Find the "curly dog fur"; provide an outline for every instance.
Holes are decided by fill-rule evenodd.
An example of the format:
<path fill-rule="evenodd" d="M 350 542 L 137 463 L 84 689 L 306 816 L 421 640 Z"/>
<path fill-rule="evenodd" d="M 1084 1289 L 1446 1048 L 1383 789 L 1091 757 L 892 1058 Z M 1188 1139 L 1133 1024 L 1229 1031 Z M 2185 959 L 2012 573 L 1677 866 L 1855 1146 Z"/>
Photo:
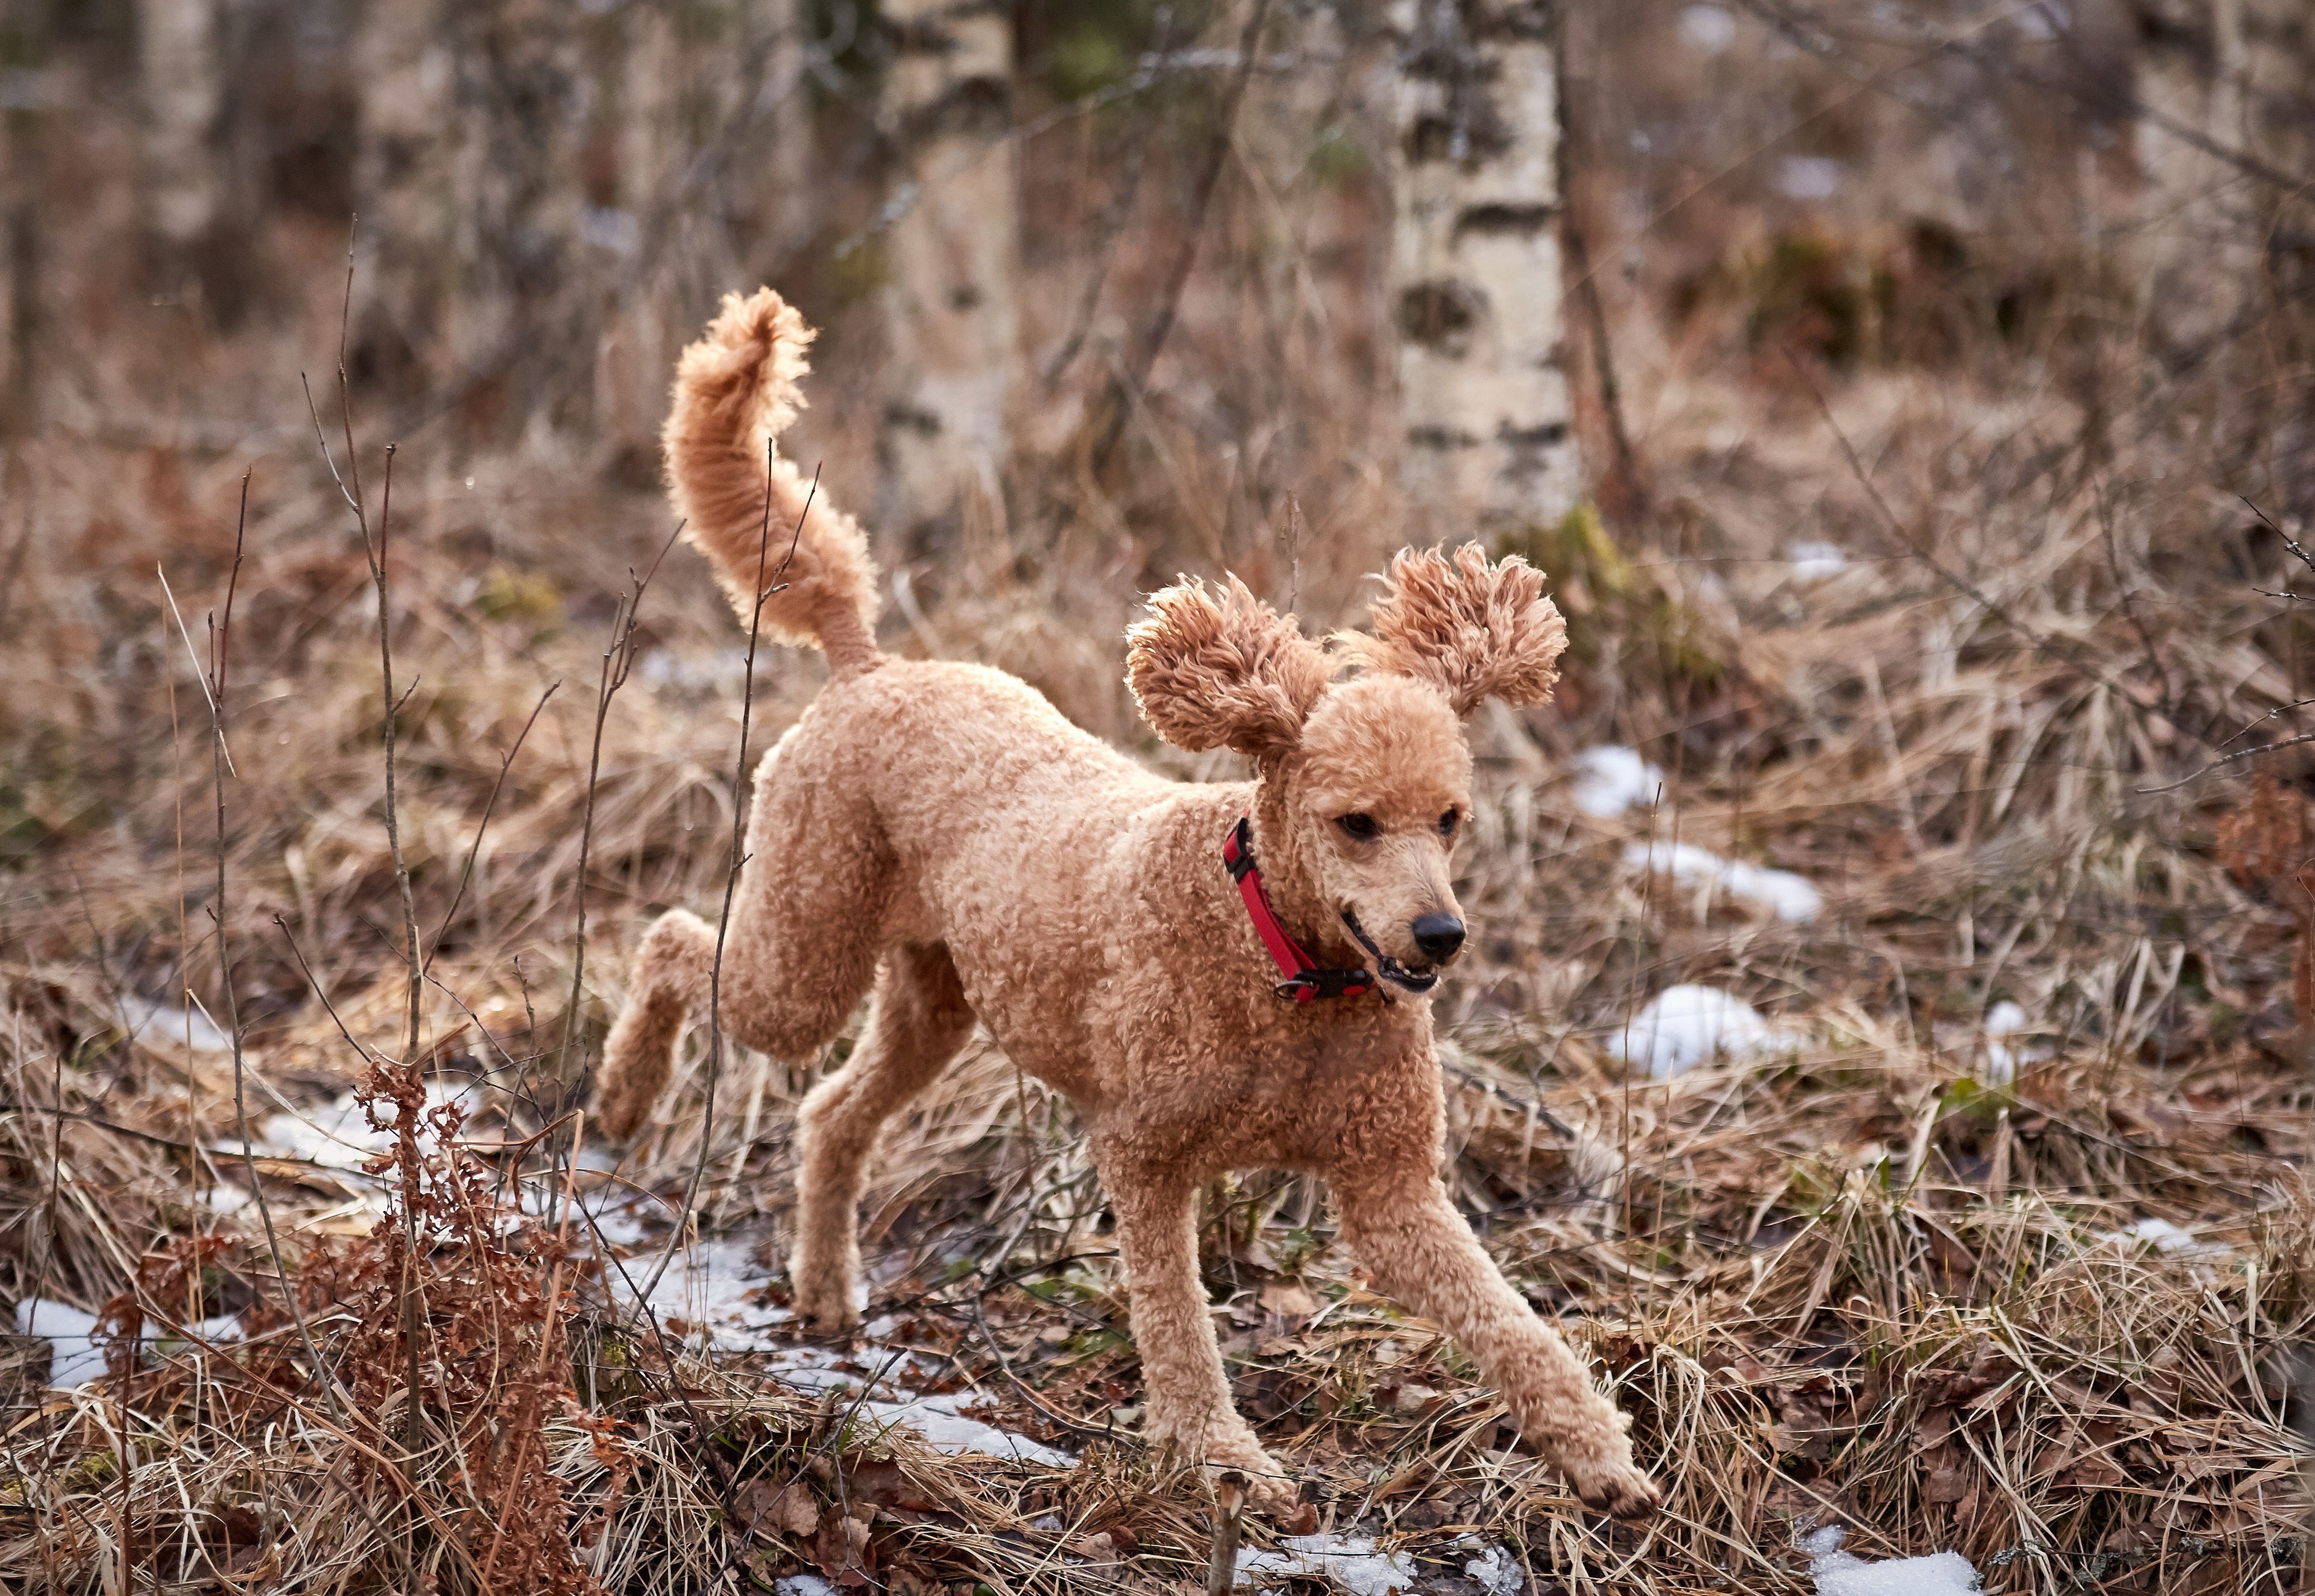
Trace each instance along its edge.
<path fill-rule="evenodd" d="M 721 979 L 723 1027 L 747 1045 L 793 1061 L 815 1055 L 873 989 L 867 1033 L 847 1063 L 808 1095 L 800 1114 L 799 1231 L 789 1268 L 796 1308 L 823 1330 L 854 1325 L 861 1281 L 855 1209 L 879 1129 L 937 1077 L 980 1021 L 1012 1059 L 1077 1104 L 1116 1217 L 1148 1390 L 1147 1437 L 1193 1461 L 1249 1471 L 1266 1506 L 1291 1502 L 1292 1488 L 1234 1409 L 1196 1264 L 1194 1196 L 1202 1182 L 1244 1166 L 1315 1171 L 1333 1185 L 1344 1235 L 1384 1290 L 1447 1327 L 1501 1389 L 1518 1423 L 1594 1508 L 1636 1515 L 1655 1505 L 1656 1489 L 1633 1461 L 1622 1416 L 1487 1258 L 1438 1178 L 1443 1107 L 1424 980 L 1454 953 L 1439 916 L 1459 927 L 1450 861 L 1469 807 L 1470 761 L 1459 718 L 1487 696 L 1531 705 L 1549 696 L 1565 631 L 1535 570 L 1468 548 L 1398 555 L 1372 625 L 1334 661 L 1234 579 L 1166 589 L 1130 634 L 1129 683 L 1151 725 L 1183 749 L 1235 748 L 1255 762 L 1254 782 L 1186 785 L 1157 776 L 1071 724 L 1024 682 L 974 664 L 890 661 L 874 647 L 875 573 L 860 529 L 821 501 L 812 508 L 785 587 L 762 601 L 772 634 L 826 651 L 829 683 L 761 763 Z M 805 486 L 765 445 L 795 414 L 810 331 L 769 289 L 728 298 L 704 339 L 682 355 L 665 441 L 675 501 L 745 616 L 760 564 L 767 492 L 775 528 L 796 524 Z M 597 1095 L 605 1130 L 631 1137 L 664 1088 L 679 1030 L 706 1003 L 714 931 L 680 909 L 655 923 L 633 964 L 631 999 L 610 1034 Z M 1244 812 L 1279 917 L 1322 962 L 1397 978 L 1363 996 L 1295 1005 L 1273 995 L 1276 974 L 1219 855 L 1224 835 Z"/>

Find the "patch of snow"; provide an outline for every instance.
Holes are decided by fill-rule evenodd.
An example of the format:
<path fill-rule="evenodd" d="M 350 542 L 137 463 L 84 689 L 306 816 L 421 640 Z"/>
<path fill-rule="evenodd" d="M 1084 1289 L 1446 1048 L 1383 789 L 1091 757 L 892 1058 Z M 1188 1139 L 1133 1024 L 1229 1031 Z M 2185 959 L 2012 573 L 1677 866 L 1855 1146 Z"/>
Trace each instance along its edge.
<path fill-rule="evenodd" d="M 899 1425 L 917 1432 L 936 1450 L 953 1454 L 969 1452 L 1064 1468 L 1075 1467 L 1075 1456 L 962 1414 L 960 1406 L 970 1396 L 918 1394 L 911 1387 L 928 1379 L 935 1370 L 911 1352 L 874 1343 L 844 1350 L 787 1342 L 783 1330 L 794 1320 L 792 1310 L 764 1301 L 762 1288 L 772 1277 L 744 1242 L 718 1238 L 677 1253 L 650 1295 L 649 1305 L 663 1326 L 670 1319 L 682 1320 L 692 1338 L 719 1351 L 764 1353 L 771 1379 L 795 1390 L 815 1393 L 871 1388 L 870 1398 L 860 1403 L 861 1416 L 882 1425 Z M 656 1263 L 655 1249 L 648 1246 L 625 1264 L 625 1275 L 638 1287 Z M 890 1335 L 899 1326 L 889 1317 L 868 1327 L 872 1336 Z M 624 1291 L 629 1285 L 614 1268 L 610 1281 Z"/>
<path fill-rule="evenodd" d="M 1716 56 L 1725 52 L 1734 44 L 1736 31 L 1734 19 L 1725 8 L 1716 4 L 1697 4 L 1686 6 L 1680 14 L 1679 31 L 1683 40 L 1704 54 Z"/>
<path fill-rule="evenodd" d="M 97 1317 L 62 1302 L 36 1296 L 20 1299 L 16 1310 L 16 1332 L 20 1336 L 47 1340 L 52 1352 L 48 1383 L 54 1389 L 72 1391 L 106 1374 L 106 1355 L 93 1337 L 99 1322 Z"/>
<path fill-rule="evenodd" d="M 1574 805 L 1584 814 L 1600 819 L 1612 819 L 1634 806 L 1653 802 L 1663 780 L 1662 770 L 1644 760 L 1635 749 L 1619 745 L 1601 745 L 1583 750 L 1573 762 L 1575 777 L 1570 794 Z"/>
<path fill-rule="evenodd" d="M 230 1054 L 232 1042 L 199 1006 L 188 1007 L 129 996 L 122 1002 L 131 1037 L 149 1048 L 159 1050 L 185 1048 L 189 1033 L 193 1051 Z"/>
<path fill-rule="evenodd" d="M 2014 1081 L 2022 1064 L 2038 1062 L 2049 1055 L 2048 1048 L 2022 1046 L 2009 1040 L 2027 1030 L 2028 1018 L 2021 1005 L 2005 998 L 1990 1006 L 1981 1024 L 1985 1037 L 1985 1074 L 1988 1084 L 2005 1086 Z"/>
<path fill-rule="evenodd" d="M 1410 1592 L 1415 1590 L 1415 1571 L 1412 1559 L 1403 1553 L 1379 1554 L 1370 1538 L 1322 1535 L 1284 1538 L 1276 1550 L 1244 1548 L 1237 1553 L 1235 1584 L 1250 1586 L 1257 1575 L 1323 1579 L 1357 1596 L 1393 1596 L 1393 1592 Z"/>
<path fill-rule="evenodd" d="M 771 1278 L 768 1271 L 754 1261 L 751 1249 L 739 1242 L 720 1239 L 678 1251 L 651 1292 L 648 1306 L 661 1322 L 677 1317 L 700 1328 L 709 1346 L 723 1351 L 813 1351 L 780 1347 L 769 1332 L 794 1320 L 791 1310 L 763 1301 L 761 1287 Z M 655 1253 L 648 1252 L 625 1264 L 625 1273 L 639 1287 L 656 1264 Z M 615 1284 L 625 1285 L 616 1269 L 611 1274 Z"/>
<path fill-rule="evenodd" d="M 1464 1574 L 1485 1588 L 1494 1596 L 1520 1596 L 1526 1584 L 1525 1572 L 1516 1559 L 1502 1546 L 1489 1546 L 1462 1565 Z"/>
<path fill-rule="evenodd" d="M 821 1575 L 806 1571 L 777 1577 L 775 1582 L 776 1596 L 838 1596 L 836 1588 Z"/>
<path fill-rule="evenodd" d="M 1787 556 L 1792 574 L 1797 580 L 1807 581 L 1832 575 L 1847 568 L 1849 561 L 1846 552 L 1837 545 L 1825 541 L 1797 541 L 1787 546 Z"/>
<path fill-rule="evenodd" d="M 2197 1237 L 2189 1231 L 2168 1220 L 2151 1216 L 2138 1220 L 2122 1231 L 2107 1235 L 2107 1239 L 2126 1246 L 2133 1241 L 2150 1246 L 2160 1255 L 2184 1258 L 2214 1260 L 2232 1256 L 2232 1249 L 2225 1245 Z"/>
<path fill-rule="evenodd" d="M 951 1454 L 971 1452 L 1063 1468 L 1073 1468 L 1078 1459 L 1072 1455 L 958 1413 L 959 1396 L 953 1395 L 935 1395 L 894 1401 L 870 1401 L 863 1405 L 864 1413 L 885 1423 L 903 1425 L 918 1432 L 936 1450 Z"/>
<path fill-rule="evenodd" d="M 1866 1559 L 1838 1549 L 1843 1534 L 1839 1526 L 1829 1526 L 1808 1536 L 1800 1547 L 1813 1556 L 1810 1570 L 1818 1596 L 1981 1596 L 1980 1576 L 1973 1565 L 1958 1553 L 1948 1551 L 1921 1556 L 1878 1561 Z"/>
<path fill-rule="evenodd" d="M 391 1102 L 379 1104 L 387 1128 L 373 1130 L 361 1106 L 349 1091 L 329 1104 L 299 1112 L 278 1111 L 253 1126 L 253 1148 L 258 1155 L 305 1160 L 325 1167 L 350 1171 L 360 1170 L 370 1158 L 391 1150 L 395 1138 L 392 1126 L 395 1111 Z M 482 1107 L 479 1081 L 435 1079 L 429 1082 L 424 1113 L 455 1101 L 471 1114 Z M 214 1151 L 239 1153 L 238 1143 L 230 1140 Z"/>
<path fill-rule="evenodd" d="M 1729 860 L 1695 844 L 1649 841 L 1628 844 L 1623 856 L 1625 864 L 1668 873 L 1681 887 L 1707 884 L 1725 895 L 1764 908 L 1788 923 L 1805 923 L 1814 919 L 1823 908 L 1823 898 L 1815 887 L 1799 873 Z"/>
<path fill-rule="evenodd" d="M 1822 200 L 1831 198 L 1840 187 L 1843 174 L 1840 162 L 1825 156 L 1786 156 L 1778 164 L 1775 183 L 1777 190 L 1787 198 L 1798 200 Z"/>
<path fill-rule="evenodd" d="M 1771 1024 L 1746 1001 L 1725 990 L 1699 984 L 1680 984 L 1658 993 L 1628 1025 L 1618 1028 L 1609 1035 L 1609 1049 L 1626 1062 L 1642 1067 L 1654 1079 L 1672 1079 L 1693 1066 L 1718 1056 L 1738 1060 L 1796 1051 L 1799 1038 Z"/>

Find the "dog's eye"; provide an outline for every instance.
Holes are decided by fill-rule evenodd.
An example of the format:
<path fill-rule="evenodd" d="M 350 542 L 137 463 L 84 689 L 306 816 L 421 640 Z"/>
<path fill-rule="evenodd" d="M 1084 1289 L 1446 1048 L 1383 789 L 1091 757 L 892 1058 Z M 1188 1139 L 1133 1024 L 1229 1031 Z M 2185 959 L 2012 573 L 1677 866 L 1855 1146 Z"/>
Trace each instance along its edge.
<path fill-rule="evenodd" d="M 1379 829 L 1372 816 L 1363 812 L 1352 812 L 1337 818 L 1336 824 L 1346 836 L 1358 840 L 1370 840 L 1378 836 Z"/>
<path fill-rule="evenodd" d="M 1441 837 L 1453 838 L 1459 822 L 1459 815 L 1455 809 L 1451 808 L 1442 813 L 1439 822 L 1439 829 Z"/>

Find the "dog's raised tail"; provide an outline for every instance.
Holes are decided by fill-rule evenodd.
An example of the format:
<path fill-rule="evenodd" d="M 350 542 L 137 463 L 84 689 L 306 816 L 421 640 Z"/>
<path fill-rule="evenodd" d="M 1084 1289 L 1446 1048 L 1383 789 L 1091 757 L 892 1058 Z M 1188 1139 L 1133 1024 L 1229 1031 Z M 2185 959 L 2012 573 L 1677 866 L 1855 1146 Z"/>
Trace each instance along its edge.
<path fill-rule="evenodd" d="M 770 445 L 804 404 L 798 380 L 810 369 L 804 353 L 815 335 L 794 308 L 767 287 L 748 297 L 730 293 L 703 337 L 682 351 L 670 410 L 662 435 L 670 492 L 688 540 L 706 554 L 746 624 L 759 573 L 766 589 L 777 578 L 785 584 L 761 602 L 761 631 L 777 641 L 824 650 L 835 678 L 859 674 L 882 661 L 874 641 L 878 576 L 861 528 Z"/>

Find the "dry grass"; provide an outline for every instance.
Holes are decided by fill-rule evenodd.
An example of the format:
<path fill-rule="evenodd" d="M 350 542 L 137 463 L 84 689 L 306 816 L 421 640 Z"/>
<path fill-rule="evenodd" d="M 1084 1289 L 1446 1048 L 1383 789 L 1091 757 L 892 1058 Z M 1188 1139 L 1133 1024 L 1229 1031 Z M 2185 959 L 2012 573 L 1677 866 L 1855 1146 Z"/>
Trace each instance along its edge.
<path fill-rule="evenodd" d="M 1467 1364 L 1425 1326 L 1364 1291 L 1311 1183 L 1252 1175 L 1211 1193 L 1207 1275 L 1251 1417 L 1308 1481 L 1308 1523 L 1386 1538 L 1431 1586 L 1471 1592 L 1462 1537 L 1513 1547 L 1532 1590 L 1670 1593 L 1805 1589 L 1811 1527 L 1852 1525 L 1849 1547 L 1965 1553 L 1996 1592 L 2298 1591 L 2308 1487 L 2294 1426 L 2315 1285 L 2296 860 L 2302 766 L 2251 804 L 2241 767 L 2163 791 L 2304 693 L 2288 549 L 2239 494 L 2296 529 L 2310 507 L 2299 351 L 2312 324 L 2282 274 L 2235 340 L 2192 360 L 2143 339 L 2132 294 L 2077 239 L 2020 232 L 1976 257 L 1978 275 L 2040 272 L 2025 331 L 1997 332 L 1846 200 L 1778 234 L 1775 203 L 1732 185 L 1671 211 L 1672 153 L 1601 180 L 1672 218 L 1608 279 L 1632 421 L 1654 509 L 1505 537 L 1554 573 L 1574 661 L 1559 705 L 1475 722 L 1474 952 L 1441 998 L 1455 1186 L 1512 1277 L 1593 1348 L 1670 1506 L 1639 1531 L 1590 1521 L 1503 1423 Z M 625 1246 L 590 1235 L 562 1197 L 632 1186 L 672 1207 L 705 1171 L 683 1237 L 722 1237 L 776 1258 L 789 1201 L 788 1127 L 820 1061 L 727 1060 L 705 1142 L 705 1055 L 696 1040 L 645 1139 L 612 1171 L 563 1156 L 626 949 L 660 906 L 713 902 L 729 838 L 741 683 L 728 611 L 695 560 L 671 555 L 643 602 L 590 782 L 598 681 L 630 574 L 669 533 L 610 423 L 515 439 L 432 418 L 404 433 L 394 502 L 402 843 L 431 960 L 420 1016 L 426 1072 L 482 1083 L 466 1122 L 405 1139 L 378 1173 L 258 1158 L 287 1293 L 247 1196 L 230 1059 L 148 1026 L 188 992 L 225 1023 L 212 913 L 223 912 L 253 1119 L 363 1086 L 412 1102 L 395 873 L 382 827 L 375 600 L 289 376 L 334 337 L 337 233 L 271 240 L 317 286 L 277 324 L 93 362 L 40 438 L 0 461 L 0 1293 L 111 1308 L 114 1376 L 66 1394 L 43 1387 L 38 1343 L 13 1347 L 0 1472 L 0 1575 L 13 1590 L 757 1589 L 816 1568 L 840 1584 L 1005 1592 L 1179 1589 L 1201 1577 L 1206 1504 L 1134 1441 L 1135 1363 L 1102 1201 L 1070 1112 L 983 1042 L 894 1136 L 866 1225 L 880 1345 L 909 1350 L 1009 1427 L 1083 1455 L 1072 1472 L 935 1451 L 626 1305 L 669 1228 Z M 1033 403 L 1032 434 L 1058 439 L 936 548 L 887 549 L 887 644 L 1026 675 L 1076 720 L 1185 777 L 1229 767 L 1158 749 L 1118 678 L 1136 592 L 1179 570 L 1230 567 L 1317 627 L 1352 622 L 1405 510 L 1388 485 L 1388 406 L 1360 402 L 1386 320 L 1355 248 L 1373 193 L 1337 173 L 1228 183 L 1152 400 L 1097 479 L 1077 425 L 1104 379 L 1094 359 Z M 1634 1077 L 1612 1042 L 1649 995 L 1679 980 L 1734 990 L 1799 1037 L 1791 1057 L 1703 1065 L 1667 1083 Z M 224 849 L 231 888 L 214 891 L 208 709 L 189 652 L 233 550 L 231 501 L 256 469 L 229 669 Z M 1823 913 L 1785 923 L 1624 862 L 1633 842 L 1689 842 L 1807 874 Z M 873 320 L 839 306 L 815 393 L 828 483 L 864 504 Z M 1666 774 L 1662 801 L 1613 820 L 1568 801 L 1570 757 L 1602 740 L 1640 748 Z M 1698 137 L 1695 87 L 1611 30 L 1636 95 L 1629 118 Z M 1042 256 L 1025 347 L 1058 342 L 1080 297 L 1083 252 Z M 1104 147 L 1027 148 L 1033 200 L 1060 225 Z M 1898 293 L 1857 350 L 1826 341 L 1840 283 L 1882 271 Z M 819 667 L 780 654 L 758 666 L 755 724 L 786 725 Z M 1896 133 L 1832 118 L 1849 151 L 1902 172 Z M 2014 1080 L 1993 1068 L 1982 1018 L 2016 1002 Z M 1795 538 L 1832 542 L 1844 569 L 1804 579 Z M 1755 115 L 1810 64 L 1761 64 Z M 1139 308 L 1156 266 L 1118 262 L 1118 301 Z M 195 1321 L 240 1311 L 247 1336 L 208 1343 Z M 589 955 L 567 1014 L 582 886 Z M 2192 1231 L 2192 1245 L 2133 1234 L 2150 1219 Z"/>

